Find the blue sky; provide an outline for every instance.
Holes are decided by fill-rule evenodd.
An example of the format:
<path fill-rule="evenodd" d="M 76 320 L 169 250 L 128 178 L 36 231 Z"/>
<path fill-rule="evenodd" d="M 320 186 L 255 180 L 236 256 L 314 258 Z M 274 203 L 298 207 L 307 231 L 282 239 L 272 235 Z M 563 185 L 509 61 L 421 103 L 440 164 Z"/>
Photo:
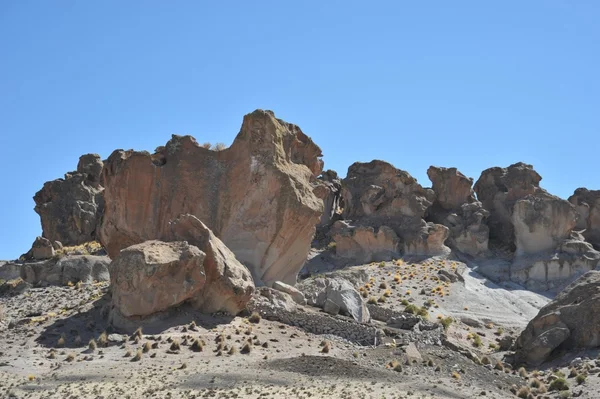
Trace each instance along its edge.
<path fill-rule="evenodd" d="M 344 175 L 351 162 L 383 159 L 413 174 L 425 187 L 430 185 L 425 172 L 430 165 L 453 166 L 477 180 L 483 169 L 521 161 L 532 163 L 543 178 L 542 185 L 553 193 L 567 198 L 577 186 L 599 189 L 598 152 L 600 145 L 600 1 L 372 1 L 216 1 L 47 1 L 7 0 L 0 2 L 0 147 L 4 150 L 0 176 L 0 259 L 13 259 L 26 252 L 41 229 L 32 198 L 44 183 L 75 169 L 79 155 L 93 151 L 105 158 L 116 148 L 152 150 L 167 141 L 172 133 L 193 135 L 200 141 L 231 143 L 239 129 L 243 115 L 257 108 L 273 109 L 277 116 L 299 126 L 322 147 L 326 166 Z"/>

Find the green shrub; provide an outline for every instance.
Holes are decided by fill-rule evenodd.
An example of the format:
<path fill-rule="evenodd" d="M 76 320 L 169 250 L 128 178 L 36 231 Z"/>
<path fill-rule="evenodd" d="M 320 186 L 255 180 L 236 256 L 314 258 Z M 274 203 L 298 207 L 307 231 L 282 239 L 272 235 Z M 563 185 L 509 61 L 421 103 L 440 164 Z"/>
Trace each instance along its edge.
<path fill-rule="evenodd" d="M 555 391 L 562 391 L 569 390 L 569 385 L 566 380 L 565 378 L 561 377 L 554 379 L 550 384 L 550 390 Z"/>

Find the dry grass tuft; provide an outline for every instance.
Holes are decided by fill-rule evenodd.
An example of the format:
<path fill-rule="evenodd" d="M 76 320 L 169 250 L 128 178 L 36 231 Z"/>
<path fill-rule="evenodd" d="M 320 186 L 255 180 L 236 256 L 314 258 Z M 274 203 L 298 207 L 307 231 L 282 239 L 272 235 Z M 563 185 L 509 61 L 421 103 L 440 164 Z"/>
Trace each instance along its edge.
<path fill-rule="evenodd" d="M 237 353 L 237 349 L 233 344 L 232 346 L 228 352 L 229 355 L 233 355 Z"/>
<path fill-rule="evenodd" d="M 329 353 L 331 349 L 331 345 L 329 341 L 326 341 L 322 348 L 321 352 L 324 353 Z"/>
<path fill-rule="evenodd" d="M 191 350 L 195 352 L 201 352 L 203 349 L 203 345 L 199 339 L 195 339 L 190 347 Z"/>
<path fill-rule="evenodd" d="M 65 359 L 67 362 L 71 362 L 75 360 L 75 354 L 73 353 L 69 353 Z"/>
<path fill-rule="evenodd" d="M 64 335 L 60 335 L 62 336 L 58 339 L 57 343 L 57 347 L 64 347 L 65 345 L 65 340 Z"/>
<path fill-rule="evenodd" d="M 526 386 L 522 386 L 517 392 L 517 397 L 525 399 L 528 398 L 531 393 L 530 388 Z"/>
<path fill-rule="evenodd" d="M 143 353 L 148 353 L 152 348 L 152 344 L 148 341 L 143 345 L 142 349 Z"/>
<path fill-rule="evenodd" d="M 242 348 L 240 352 L 240 353 L 244 354 L 248 354 L 251 353 L 252 349 L 252 346 L 250 342 L 246 342 Z"/>
<path fill-rule="evenodd" d="M 107 347 L 108 345 L 108 336 L 106 332 L 107 331 L 105 331 L 101 333 L 97 340 L 97 342 L 98 346 L 103 347 Z"/>
<path fill-rule="evenodd" d="M 178 340 L 177 339 L 173 339 L 170 346 L 170 350 L 173 351 L 180 351 L 180 344 Z"/>
<path fill-rule="evenodd" d="M 96 341 L 92 338 L 92 340 L 91 338 L 88 344 L 88 348 L 92 351 L 95 351 L 97 347 L 97 345 Z"/>
<path fill-rule="evenodd" d="M 142 349 L 137 349 L 136 354 L 132 359 L 131 361 L 133 362 L 140 361 L 142 357 Z"/>
<path fill-rule="evenodd" d="M 252 323 L 256 324 L 260 323 L 261 319 L 261 317 L 257 312 L 254 312 L 248 317 L 248 321 Z"/>

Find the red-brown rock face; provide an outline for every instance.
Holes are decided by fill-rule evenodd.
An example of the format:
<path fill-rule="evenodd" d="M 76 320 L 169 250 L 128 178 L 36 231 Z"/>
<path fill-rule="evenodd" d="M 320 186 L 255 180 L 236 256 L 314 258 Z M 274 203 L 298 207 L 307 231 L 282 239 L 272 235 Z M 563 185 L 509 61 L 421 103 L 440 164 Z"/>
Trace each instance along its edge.
<path fill-rule="evenodd" d="M 221 151 L 212 151 L 202 147 L 190 136 L 175 136 L 155 153 L 116 150 L 106 161 L 103 171 L 105 210 L 102 223 L 98 231 L 100 240 L 112 258 L 122 249 L 141 242 L 166 236 L 169 222 L 181 214 L 192 214 L 208 226 L 252 273 L 255 280 L 267 283 L 278 281 L 295 284 L 297 273 L 305 261 L 315 229 L 323 210 L 323 202 L 313 193 L 317 176 L 322 172 L 321 150 L 296 126 L 277 119 L 271 111 L 258 110 L 245 116 L 240 132 L 230 147 Z"/>

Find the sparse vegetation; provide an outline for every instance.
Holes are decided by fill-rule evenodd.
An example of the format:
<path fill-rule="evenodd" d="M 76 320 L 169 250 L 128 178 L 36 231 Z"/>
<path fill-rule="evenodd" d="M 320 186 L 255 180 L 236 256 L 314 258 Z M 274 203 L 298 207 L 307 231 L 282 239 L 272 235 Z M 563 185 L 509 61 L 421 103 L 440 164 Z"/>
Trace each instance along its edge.
<path fill-rule="evenodd" d="M 136 352 L 135 356 L 132 359 L 132 361 L 140 361 L 142 357 L 142 349 L 138 349 Z"/>
<path fill-rule="evenodd" d="M 170 346 L 170 350 L 173 351 L 178 351 L 182 348 L 180 348 L 180 344 L 178 340 L 177 339 L 173 339 Z"/>
<path fill-rule="evenodd" d="M 376 305 L 377 303 L 377 298 L 373 296 L 372 296 L 368 299 L 367 303 L 370 304 Z"/>
<path fill-rule="evenodd" d="M 102 332 L 98 338 L 97 342 L 98 346 L 103 347 L 107 347 L 108 345 L 108 336 L 105 330 L 104 332 Z"/>
<path fill-rule="evenodd" d="M 518 370 L 519 377 L 520 375 L 522 378 L 526 378 L 528 374 L 525 368 L 524 367 L 520 367 Z"/>
<path fill-rule="evenodd" d="M 218 144 L 217 142 L 213 148 L 214 151 L 222 151 L 226 149 L 227 147 L 224 143 L 218 142 Z"/>
<path fill-rule="evenodd" d="M 88 348 L 92 351 L 95 351 L 97 347 L 97 345 L 96 341 L 92 338 L 89 342 L 88 344 Z"/>
<path fill-rule="evenodd" d="M 203 349 L 203 345 L 199 339 L 195 339 L 190 347 L 191 350 L 195 352 L 201 352 Z"/>
<path fill-rule="evenodd" d="M 583 384 L 586 380 L 586 375 L 584 374 L 578 374 L 576 377 L 576 381 L 578 385 L 579 385 Z"/>
<path fill-rule="evenodd" d="M 255 324 L 261 323 L 260 322 L 261 320 L 261 316 L 256 312 L 254 312 L 249 316 L 248 321 Z"/>
<path fill-rule="evenodd" d="M 152 344 L 148 341 L 146 342 L 145 342 L 142 348 L 143 353 L 149 353 L 152 348 Z"/>
<path fill-rule="evenodd" d="M 481 347 L 482 345 L 481 337 L 477 334 L 474 334 L 472 339 L 473 341 L 472 343 L 474 347 Z"/>
<path fill-rule="evenodd" d="M 517 397 L 525 399 L 527 399 L 531 393 L 531 392 L 530 388 L 526 386 L 522 386 L 517 392 Z"/>
<path fill-rule="evenodd" d="M 66 358 L 65 360 L 68 362 L 71 362 L 75 360 L 75 354 L 73 353 L 69 353 Z"/>
<path fill-rule="evenodd" d="M 569 390 L 569 385 L 565 378 L 563 377 L 559 377 L 555 379 L 550 383 L 549 387 L 551 391 L 562 391 Z"/>
<path fill-rule="evenodd" d="M 444 329 L 444 330 L 448 330 L 453 321 L 454 320 L 450 317 L 445 317 L 440 319 L 440 323 L 441 323 Z"/>
<path fill-rule="evenodd" d="M 57 347 L 64 347 L 65 345 L 65 340 L 64 335 L 60 335 L 62 336 L 58 339 L 57 343 Z"/>
<path fill-rule="evenodd" d="M 248 354 L 251 353 L 252 349 L 252 346 L 250 342 L 246 342 L 242 348 L 240 352 L 240 353 L 244 354 Z"/>

